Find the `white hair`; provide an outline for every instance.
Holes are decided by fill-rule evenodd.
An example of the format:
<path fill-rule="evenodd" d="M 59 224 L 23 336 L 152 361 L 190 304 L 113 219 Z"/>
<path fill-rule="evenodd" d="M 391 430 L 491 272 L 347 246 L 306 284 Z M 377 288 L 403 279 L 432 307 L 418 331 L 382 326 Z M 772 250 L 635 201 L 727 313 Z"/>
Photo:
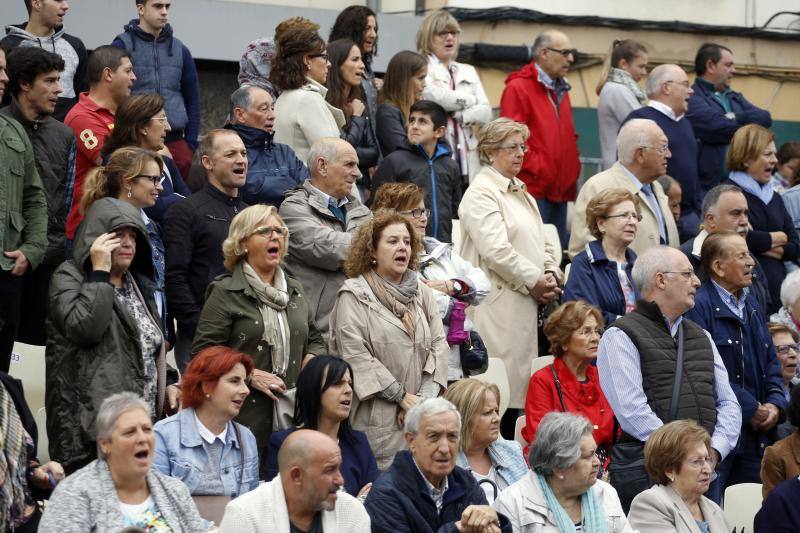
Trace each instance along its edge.
<path fill-rule="evenodd" d="M 795 270 L 787 275 L 781 284 L 780 293 L 780 299 L 784 308 L 789 308 L 800 299 L 800 270 Z"/>
<path fill-rule="evenodd" d="M 663 245 L 659 245 L 647 249 L 637 257 L 632 270 L 632 277 L 634 282 L 643 296 L 650 292 L 654 278 L 657 273 L 672 270 L 674 261 L 673 248 Z"/>
<path fill-rule="evenodd" d="M 316 161 L 321 158 L 328 162 L 336 161 L 338 157 L 340 149 L 340 139 L 332 137 L 324 137 L 317 140 L 311 147 L 308 154 L 306 163 L 310 173 L 314 173 L 316 168 Z"/>
<path fill-rule="evenodd" d="M 112 432 L 120 416 L 129 411 L 135 409 L 141 409 L 150 417 L 150 408 L 146 402 L 139 396 L 132 392 L 120 392 L 112 395 L 106 398 L 101 404 L 96 418 L 97 446 L 98 455 L 101 459 L 106 457 L 102 450 L 99 443 L 100 438 L 110 442 Z"/>
<path fill-rule="evenodd" d="M 619 162 L 623 164 L 629 164 L 633 162 L 636 150 L 641 147 L 648 147 L 653 128 L 660 130 L 656 122 L 650 119 L 645 119 L 635 118 L 625 123 L 622 127 L 617 137 L 617 149 Z"/>
<path fill-rule="evenodd" d="M 662 64 L 653 69 L 648 76 L 646 87 L 646 95 L 651 99 L 661 94 L 663 85 L 665 82 L 672 81 L 671 79 L 676 69 L 680 69 L 679 65 L 671 64 Z"/>
<path fill-rule="evenodd" d="M 592 427 L 588 419 L 581 415 L 565 412 L 550 412 L 543 417 L 537 429 L 536 436 L 529 453 L 529 463 L 532 470 L 544 476 L 550 476 L 555 469 L 563 470 L 571 468 L 580 457 L 580 441 L 584 435 L 591 435 Z"/>
<path fill-rule="evenodd" d="M 459 433 L 462 425 L 461 415 L 453 403 L 441 397 L 437 397 L 424 400 L 413 407 L 406 413 L 404 424 L 404 432 L 417 435 L 421 419 L 425 416 L 431 416 L 447 412 L 451 412 L 456 416 Z"/>

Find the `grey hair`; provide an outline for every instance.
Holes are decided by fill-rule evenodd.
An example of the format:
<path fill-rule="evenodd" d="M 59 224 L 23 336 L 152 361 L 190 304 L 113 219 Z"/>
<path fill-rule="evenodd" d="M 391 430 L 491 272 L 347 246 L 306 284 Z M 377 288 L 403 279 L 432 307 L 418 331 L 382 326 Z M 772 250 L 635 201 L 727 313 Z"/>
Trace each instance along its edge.
<path fill-rule="evenodd" d="M 681 68 L 673 64 L 662 64 L 653 69 L 648 76 L 646 87 L 646 93 L 648 98 L 652 99 L 661 94 L 662 87 L 665 82 L 669 81 L 672 75 L 673 67 Z"/>
<path fill-rule="evenodd" d="M 741 193 L 742 191 L 738 186 L 731 184 L 721 184 L 714 187 L 707 192 L 702 203 L 702 218 L 705 219 L 705 217 L 709 212 L 715 208 L 722 194 L 729 192 L 737 192 Z"/>
<path fill-rule="evenodd" d="M 800 299 L 800 270 L 795 270 L 788 274 L 782 282 L 780 290 L 780 299 L 784 308 L 789 308 Z"/>
<path fill-rule="evenodd" d="M 543 49 L 547 47 L 552 43 L 553 39 L 553 30 L 546 30 L 538 35 L 535 40 L 532 46 L 531 51 L 532 57 L 537 61 Z"/>
<path fill-rule="evenodd" d="M 107 397 L 101 404 L 96 419 L 97 445 L 98 457 L 105 459 L 105 455 L 100 446 L 99 441 L 101 438 L 107 441 L 111 441 L 111 435 L 119 417 L 126 412 L 135 409 L 142 409 L 149 417 L 151 410 L 147 403 L 138 395 L 132 392 L 121 392 Z"/>
<path fill-rule="evenodd" d="M 235 109 L 238 108 L 245 110 L 249 110 L 251 105 L 251 90 L 255 87 L 250 85 L 243 85 L 237 89 L 232 93 L 230 98 L 229 117 L 233 124 L 235 121 Z"/>
<path fill-rule="evenodd" d="M 651 290 L 651 286 L 655 275 L 659 272 L 663 272 L 672 268 L 672 261 L 670 258 L 672 248 L 664 245 L 659 245 L 647 249 L 642 254 L 637 256 L 632 271 L 632 277 L 634 282 L 643 296 Z"/>
<path fill-rule="evenodd" d="M 334 161 L 338 158 L 339 150 L 339 142 L 335 142 L 341 140 L 333 137 L 324 137 L 317 140 L 311 147 L 308 154 L 306 163 L 310 173 L 314 173 L 316 166 L 316 160 L 321 158 L 329 162 Z"/>
<path fill-rule="evenodd" d="M 425 416 L 432 416 L 447 412 L 451 412 L 457 417 L 458 428 L 460 432 L 462 422 L 460 413 L 453 403 L 441 397 L 437 397 L 424 400 L 413 407 L 406 413 L 404 423 L 404 432 L 417 435 L 421 419 Z"/>
<path fill-rule="evenodd" d="M 645 147 L 649 146 L 650 130 L 654 127 L 660 129 L 655 121 L 648 119 L 635 118 L 625 123 L 619 131 L 616 142 L 619 162 L 624 164 L 628 164 L 633 162 L 636 150 L 641 147 Z"/>
<path fill-rule="evenodd" d="M 505 117 L 500 117 L 487 123 L 481 127 L 478 135 L 479 141 L 476 149 L 482 164 L 487 165 L 491 164 L 488 152 L 499 148 L 502 143 L 510 136 L 514 134 L 520 134 L 524 143 L 529 137 L 530 131 L 527 125 L 517 122 L 512 119 Z"/>
<path fill-rule="evenodd" d="M 555 469 L 563 470 L 571 468 L 580 457 L 580 441 L 583 436 L 592 434 L 592 426 L 588 419 L 581 415 L 565 412 L 550 412 L 543 417 L 536 431 L 536 437 L 530 449 L 529 456 L 529 463 L 532 470 L 544 476 L 552 475 Z"/>

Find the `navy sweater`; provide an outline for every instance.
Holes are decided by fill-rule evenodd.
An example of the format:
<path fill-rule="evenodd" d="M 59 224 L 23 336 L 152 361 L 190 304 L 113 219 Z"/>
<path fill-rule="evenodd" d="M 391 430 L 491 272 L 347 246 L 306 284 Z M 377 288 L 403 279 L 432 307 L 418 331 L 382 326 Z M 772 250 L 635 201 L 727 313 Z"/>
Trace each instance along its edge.
<path fill-rule="evenodd" d="M 647 106 L 634 110 L 626 118 L 625 122 L 635 118 L 649 119 L 655 121 L 667 137 L 671 156 L 668 162 L 667 173 L 678 181 L 682 187 L 681 216 L 678 225 L 681 242 L 696 236 L 699 231 L 703 196 L 700 188 L 697 164 L 697 148 L 692 125 L 686 117 L 677 122 L 655 108 Z"/>
<path fill-rule="evenodd" d="M 755 517 L 754 528 L 755 533 L 797 533 L 800 529 L 800 508 L 797 504 L 800 499 L 800 481 L 796 476 L 777 485 L 769 494 Z"/>

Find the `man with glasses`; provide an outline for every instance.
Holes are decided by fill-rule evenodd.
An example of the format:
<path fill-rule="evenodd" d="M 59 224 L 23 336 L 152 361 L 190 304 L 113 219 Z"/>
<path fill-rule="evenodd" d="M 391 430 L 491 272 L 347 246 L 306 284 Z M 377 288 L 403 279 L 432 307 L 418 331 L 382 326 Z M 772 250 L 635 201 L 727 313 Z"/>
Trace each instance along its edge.
<path fill-rule="evenodd" d="M 528 150 L 518 177 L 526 184 L 528 192 L 536 199 L 544 223 L 554 224 L 558 230 L 562 247 L 566 247 L 569 237 L 566 227 L 567 203 L 575 199 L 577 181 L 581 168 L 569 94 L 571 87 L 565 76 L 577 56 L 568 37 L 559 31 L 548 30 L 537 36 L 532 49 L 533 61 L 518 71 L 511 73 L 506 79 L 500 106 L 500 115 L 528 125 L 531 134 L 527 141 Z"/>
<path fill-rule="evenodd" d="M 635 239 L 629 246 L 638 255 L 654 245 L 665 244 L 676 247 L 680 244 L 677 228 L 669 207 L 669 201 L 657 179 L 665 174 L 670 153 L 667 139 L 660 127 L 653 120 L 636 118 L 623 125 L 617 138 L 618 161 L 610 168 L 592 177 L 583 185 L 575 203 L 569 245 L 569 255 L 573 257 L 583 251 L 587 243 L 594 239 L 587 226 L 586 211 L 589 201 L 602 191 L 612 188 L 623 188 L 638 196 L 640 201 L 642 219 L 638 226 Z"/>
<path fill-rule="evenodd" d="M 750 293 L 754 261 L 743 237 L 735 232 L 715 232 L 704 241 L 701 252 L 702 265 L 708 279 L 697 291 L 695 305 L 686 315 L 710 334 L 727 369 L 730 384 L 741 407 L 742 427 L 738 445 L 717 468 L 719 476 L 712 484 L 707 497 L 719 502 L 726 487 L 735 484 L 748 482 L 759 483 L 763 450 L 777 440 L 777 424 L 785 418 L 786 400 L 780 366 L 763 311 Z"/>
<path fill-rule="evenodd" d="M 288 192 L 279 212 L 289 230 L 289 246 L 285 261 L 286 271 L 302 284 L 305 295 L 314 314 L 313 318 L 317 328 L 327 340 L 329 328 L 328 317 L 333 308 L 338 291 L 346 279 L 344 264 L 352 237 L 358 227 L 372 218 L 372 212 L 351 193 L 353 184 L 361 177 L 356 150 L 347 142 L 337 138 L 321 138 L 311 146 L 307 160 L 310 176 L 302 185 Z"/>
<path fill-rule="evenodd" d="M 687 257 L 676 249 L 664 246 L 653 246 L 639 255 L 632 271 L 633 278 L 642 295 L 634 311 L 615 321 L 604 333 L 599 343 L 597 364 L 601 387 L 615 414 L 623 433 L 611 451 L 611 484 L 617 489 L 626 514 L 634 496 L 652 485 L 642 464 L 636 460 L 643 458 L 643 446 L 651 434 L 665 423 L 679 419 L 695 419 L 712 437 L 711 455 L 716 463 L 727 456 L 736 446 L 740 433 L 742 416 L 740 407 L 730 385 L 726 368 L 711 336 L 694 322 L 682 316 L 695 305 L 695 294 L 700 284 Z M 681 372 L 676 372 L 680 345 L 683 349 Z"/>
<path fill-rule="evenodd" d="M 691 123 L 685 117 L 690 97 L 694 92 L 689 83 L 688 77 L 682 68 L 673 64 L 663 64 L 653 69 L 648 78 L 647 85 L 648 106 L 634 110 L 627 116 L 626 121 L 636 118 L 650 119 L 657 123 L 666 136 L 672 157 L 668 160 L 667 173 L 679 182 L 682 190 L 680 219 L 678 223 L 679 236 L 681 242 L 696 236 L 699 230 L 702 197 L 697 170 L 697 147 Z"/>

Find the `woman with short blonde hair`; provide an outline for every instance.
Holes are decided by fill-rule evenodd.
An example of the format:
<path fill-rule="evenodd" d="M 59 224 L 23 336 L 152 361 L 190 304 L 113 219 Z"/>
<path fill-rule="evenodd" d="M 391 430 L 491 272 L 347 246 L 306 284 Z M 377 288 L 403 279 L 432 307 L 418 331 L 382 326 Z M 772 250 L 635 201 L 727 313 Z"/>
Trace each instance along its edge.
<path fill-rule="evenodd" d="M 279 254 L 282 262 L 288 248 L 289 231 L 275 206 L 264 204 L 256 204 L 244 210 L 234 218 L 230 225 L 228 237 L 222 243 L 225 268 L 230 271 L 234 270 L 238 263 L 246 258 L 248 251 L 245 245 L 247 238 L 257 232 L 258 228 L 264 226 L 270 218 L 274 217 L 275 221 L 282 232 L 280 236 L 280 249 Z"/>

